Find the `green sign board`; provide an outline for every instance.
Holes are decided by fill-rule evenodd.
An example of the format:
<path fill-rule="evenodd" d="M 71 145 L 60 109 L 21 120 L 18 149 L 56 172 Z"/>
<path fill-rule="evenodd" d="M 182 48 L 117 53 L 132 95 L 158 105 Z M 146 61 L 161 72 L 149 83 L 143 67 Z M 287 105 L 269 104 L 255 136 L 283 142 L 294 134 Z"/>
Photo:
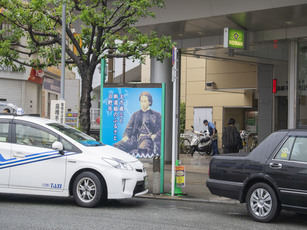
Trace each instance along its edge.
<path fill-rule="evenodd" d="M 245 47 L 245 37 L 244 30 L 240 30 L 228 28 L 224 28 L 224 47 L 235 48 L 239 48 L 244 49 Z"/>

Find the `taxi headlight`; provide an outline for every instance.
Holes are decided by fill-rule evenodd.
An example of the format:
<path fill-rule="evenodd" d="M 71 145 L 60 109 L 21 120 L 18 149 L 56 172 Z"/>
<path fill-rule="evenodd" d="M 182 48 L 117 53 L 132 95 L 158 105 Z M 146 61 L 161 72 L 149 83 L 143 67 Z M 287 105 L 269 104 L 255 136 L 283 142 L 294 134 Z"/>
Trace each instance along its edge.
<path fill-rule="evenodd" d="M 103 160 L 112 166 L 117 169 L 127 170 L 132 171 L 133 169 L 128 163 L 120 159 L 116 158 L 102 158 L 102 160 Z"/>

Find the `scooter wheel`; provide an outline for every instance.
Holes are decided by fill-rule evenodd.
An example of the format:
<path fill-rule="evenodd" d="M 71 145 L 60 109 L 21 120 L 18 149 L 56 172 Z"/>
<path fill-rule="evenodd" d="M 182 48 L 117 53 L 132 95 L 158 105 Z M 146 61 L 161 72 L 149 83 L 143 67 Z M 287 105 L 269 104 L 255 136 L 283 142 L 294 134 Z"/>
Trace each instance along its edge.
<path fill-rule="evenodd" d="M 189 153 L 190 151 L 191 156 L 193 156 L 195 152 L 195 149 L 192 147 L 191 146 Z"/>

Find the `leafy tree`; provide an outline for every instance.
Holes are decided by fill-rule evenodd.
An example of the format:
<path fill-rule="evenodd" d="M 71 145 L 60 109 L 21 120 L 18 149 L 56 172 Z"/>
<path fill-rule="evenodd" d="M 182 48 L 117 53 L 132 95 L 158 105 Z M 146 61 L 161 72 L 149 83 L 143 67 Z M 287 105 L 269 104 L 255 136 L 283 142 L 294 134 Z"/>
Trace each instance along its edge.
<path fill-rule="evenodd" d="M 66 65 L 71 66 L 76 65 L 81 76 L 82 86 L 80 105 L 80 124 L 83 131 L 89 133 L 90 127 L 90 117 L 92 82 L 95 69 L 100 62 L 102 58 L 121 57 L 144 60 L 144 54 L 161 61 L 166 57 L 170 57 L 173 44 L 170 37 L 164 36 L 159 36 L 153 31 L 147 34 L 143 34 L 134 26 L 136 22 L 147 17 L 154 17 L 154 13 L 150 9 L 164 6 L 163 0 L 0 0 L 0 22 L 8 25 L 0 31 L 0 64 L 10 65 L 14 68 L 24 68 L 23 65 L 42 69 L 48 66 L 58 65 L 61 61 L 62 4 L 66 2 L 66 37 L 70 45 L 65 45 L 66 57 Z M 73 33 L 73 26 L 82 25 L 75 29 L 82 31 L 77 37 Z M 77 52 L 73 52 L 73 45 Z M 110 48 L 114 52 L 107 52 Z"/>
<path fill-rule="evenodd" d="M 186 113 L 186 106 L 185 102 L 181 102 L 180 105 L 180 133 L 184 133 L 185 129 Z"/>

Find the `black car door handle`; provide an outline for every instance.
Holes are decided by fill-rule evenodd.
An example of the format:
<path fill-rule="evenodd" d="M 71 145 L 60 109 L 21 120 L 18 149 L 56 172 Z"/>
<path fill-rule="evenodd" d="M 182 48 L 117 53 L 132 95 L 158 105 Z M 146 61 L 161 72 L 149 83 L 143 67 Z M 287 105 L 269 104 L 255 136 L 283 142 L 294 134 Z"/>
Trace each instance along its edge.
<path fill-rule="evenodd" d="M 282 168 L 282 164 L 278 163 L 271 163 L 269 164 L 271 168 L 277 169 L 281 169 Z"/>

